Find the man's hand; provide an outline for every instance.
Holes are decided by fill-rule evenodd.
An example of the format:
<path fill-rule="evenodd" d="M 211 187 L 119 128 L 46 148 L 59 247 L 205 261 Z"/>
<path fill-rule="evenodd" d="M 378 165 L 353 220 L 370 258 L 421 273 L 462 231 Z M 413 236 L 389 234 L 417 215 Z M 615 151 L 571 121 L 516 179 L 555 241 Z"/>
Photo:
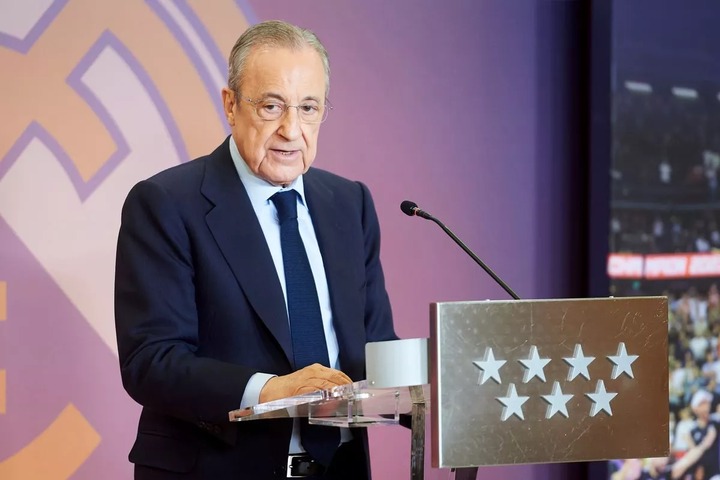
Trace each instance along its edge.
<path fill-rule="evenodd" d="M 259 402 L 264 403 L 279 399 L 326 389 L 341 385 L 352 383 L 352 380 L 343 372 L 315 363 L 290 374 L 271 378 L 262 389 L 259 396 Z"/>

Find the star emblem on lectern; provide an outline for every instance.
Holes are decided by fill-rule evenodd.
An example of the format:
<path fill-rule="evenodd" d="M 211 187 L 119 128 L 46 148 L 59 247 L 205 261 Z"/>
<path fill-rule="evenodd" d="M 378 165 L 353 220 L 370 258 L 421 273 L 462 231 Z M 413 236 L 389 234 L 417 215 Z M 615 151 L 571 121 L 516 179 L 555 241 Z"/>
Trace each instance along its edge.
<path fill-rule="evenodd" d="M 563 360 L 571 366 L 567 379 L 570 381 L 574 380 L 578 375 L 582 375 L 585 379 L 590 380 L 590 375 L 588 369 L 589 364 L 596 359 L 595 357 L 589 356 L 585 356 L 581 344 L 575 344 L 574 353 L 572 357 L 564 357 Z"/>
<path fill-rule="evenodd" d="M 481 370 L 478 380 L 478 384 L 481 385 L 491 378 L 499 384 L 502 383 L 499 372 L 499 369 L 507 362 L 504 360 L 496 360 L 494 356 L 493 350 L 491 347 L 487 347 L 482 361 L 473 361 L 473 364 Z"/>
<path fill-rule="evenodd" d="M 589 405 L 589 417 L 596 417 L 602 412 L 609 416 L 613 416 L 611 403 L 619 394 L 625 395 L 627 391 L 634 387 L 626 382 L 622 385 L 611 385 L 614 391 L 607 391 L 605 381 L 615 380 L 623 374 L 634 380 L 632 365 L 640 356 L 628 354 L 625 343 L 621 342 L 617 344 L 617 355 L 608 355 L 609 348 L 600 354 L 610 362 L 595 368 L 597 378 L 594 388 L 591 383 L 570 384 L 573 380 L 581 376 L 586 380 L 591 380 L 589 367 L 597 357 L 584 354 L 582 343 L 575 343 L 572 356 L 562 357 L 559 352 L 550 358 L 541 356 L 537 345 L 531 345 L 526 358 L 518 358 L 505 352 L 504 359 L 496 358 L 493 347 L 485 346 L 482 359 L 471 360 L 474 366 L 480 370 L 477 382 L 484 392 L 488 393 L 502 405 L 501 421 L 506 421 L 515 415 L 521 422 L 525 420 L 523 408 L 527 401 L 538 402 L 541 398 L 546 404 L 544 418 L 551 421 L 556 416 L 568 419 L 582 413 L 573 409 L 581 408 L 585 416 Z M 549 368 L 548 373 L 552 388 L 549 392 L 542 382 L 547 383 L 545 369 L 553 359 L 560 359 L 569 366 L 567 375 L 564 368 Z M 500 372 L 505 367 L 503 374 L 506 378 L 507 392 L 505 396 L 498 396 L 498 390 L 504 390 Z M 540 344 L 546 354 L 552 350 L 552 345 Z M 531 380 L 536 377 L 541 381 L 533 384 Z M 566 349 L 564 342 L 556 349 Z M 508 351 L 526 351 L 515 348 Z M 532 413 L 543 411 L 533 408 Z M 516 365 L 515 360 L 523 367 Z M 610 365 L 614 366 L 610 373 Z"/>
<path fill-rule="evenodd" d="M 544 367 L 552 360 L 548 358 L 540 358 L 537 347 L 533 344 L 530 351 L 530 357 L 527 359 L 523 359 L 517 360 L 527 368 L 524 375 L 523 383 L 528 383 L 532 378 L 537 377 L 543 382 L 546 382 L 546 376 L 545 378 Z"/>
<path fill-rule="evenodd" d="M 638 355 L 629 355 L 627 352 L 626 347 L 624 342 L 620 342 L 618 346 L 617 355 L 606 356 L 611 362 L 615 364 L 612 371 L 611 378 L 616 380 L 623 372 L 631 378 L 635 378 L 631 366 L 634 361 L 638 359 Z"/>
<path fill-rule="evenodd" d="M 496 397 L 498 401 L 504 405 L 501 420 L 505 421 L 513 415 L 517 416 L 519 419 L 524 420 L 524 415 L 522 410 L 522 406 L 529 398 L 529 396 L 518 396 L 514 383 L 511 383 L 508 389 L 507 397 Z"/>
<path fill-rule="evenodd" d="M 559 413 L 568 419 L 569 415 L 567 408 L 567 404 L 574 395 L 570 394 L 563 394 L 559 381 L 554 381 L 551 395 L 542 395 L 542 398 L 549 404 L 546 413 L 546 419 L 549 419 L 557 413 Z"/>
<path fill-rule="evenodd" d="M 586 396 L 590 398 L 593 402 L 590 413 L 591 418 L 595 416 L 602 411 L 605 411 L 609 416 L 613 415 L 610 403 L 610 401 L 618 394 L 614 392 L 607 392 L 603 380 L 597 380 L 596 389 L 594 393 L 587 393 Z"/>

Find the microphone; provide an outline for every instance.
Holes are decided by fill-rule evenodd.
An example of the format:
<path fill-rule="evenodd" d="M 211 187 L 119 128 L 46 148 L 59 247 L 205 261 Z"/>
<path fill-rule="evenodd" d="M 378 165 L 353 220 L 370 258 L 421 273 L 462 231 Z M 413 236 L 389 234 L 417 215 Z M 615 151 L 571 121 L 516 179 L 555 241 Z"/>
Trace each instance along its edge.
<path fill-rule="evenodd" d="M 418 216 L 427 219 L 432 220 L 433 216 L 424 211 L 420 209 L 416 203 L 408 200 L 406 200 L 401 203 L 400 207 L 403 212 L 404 213 L 409 216 Z"/>
<path fill-rule="evenodd" d="M 481 267 L 492 277 L 495 282 L 499 285 L 515 300 L 519 300 L 521 298 L 501 279 L 468 247 L 447 227 L 439 220 L 429 213 L 420 209 L 416 203 L 405 199 L 400 206 L 402 212 L 409 216 L 417 216 L 434 222 L 449 236 Z"/>

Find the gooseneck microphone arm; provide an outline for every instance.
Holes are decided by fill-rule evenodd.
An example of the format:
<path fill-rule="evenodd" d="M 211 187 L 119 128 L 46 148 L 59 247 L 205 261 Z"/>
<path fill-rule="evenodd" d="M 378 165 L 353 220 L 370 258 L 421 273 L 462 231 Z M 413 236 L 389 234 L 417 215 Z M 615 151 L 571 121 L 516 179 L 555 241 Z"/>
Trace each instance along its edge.
<path fill-rule="evenodd" d="M 427 212 L 420 209 L 417 204 L 411 201 L 406 200 L 401 203 L 401 209 L 406 215 L 413 216 L 417 216 L 434 222 L 481 267 L 485 270 L 486 273 L 492 277 L 495 282 L 499 285 L 515 300 L 519 300 L 521 298 L 490 268 L 446 226 L 439 220 Z"/>

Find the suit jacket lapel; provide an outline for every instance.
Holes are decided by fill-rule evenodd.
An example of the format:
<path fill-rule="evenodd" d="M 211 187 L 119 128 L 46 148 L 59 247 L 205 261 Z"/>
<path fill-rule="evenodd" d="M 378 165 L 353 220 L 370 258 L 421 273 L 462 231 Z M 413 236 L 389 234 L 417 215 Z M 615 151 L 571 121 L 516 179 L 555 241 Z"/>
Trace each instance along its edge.
<path fill-rule="evenodd" d="M 288 360 L 292 364 L 292 346 L 283 292 L 275 270 L 272 258 L 250 200 L 233 164 L 226 141 L 211 154 L 206 165 L 206 174 L 201 187 L 201 193 L 215 205 L 206 216 L 206 222 L 219 247 L 251 305 L 281 346 Z"/>
<path fill-rule="evenodd" d="M 357 363 L 356 359 L 364 357 L 365 333 L 363 327 L 364 314 L 358 291 L 361 286 L 354 281 L 348 270 L 347 250 L 343 247 L 352 243 L 351 236 L 353 231 L 348 219 L 335 200 L 333 191 L 319 182 L 311 169 L 304 177 L 304 189 L 321 253 L 328 283 L 333 314 L 333 323 L 339 344 L 341 368 L 356 381 L 362 372 L 349 371 L 350 366 Z"/>

